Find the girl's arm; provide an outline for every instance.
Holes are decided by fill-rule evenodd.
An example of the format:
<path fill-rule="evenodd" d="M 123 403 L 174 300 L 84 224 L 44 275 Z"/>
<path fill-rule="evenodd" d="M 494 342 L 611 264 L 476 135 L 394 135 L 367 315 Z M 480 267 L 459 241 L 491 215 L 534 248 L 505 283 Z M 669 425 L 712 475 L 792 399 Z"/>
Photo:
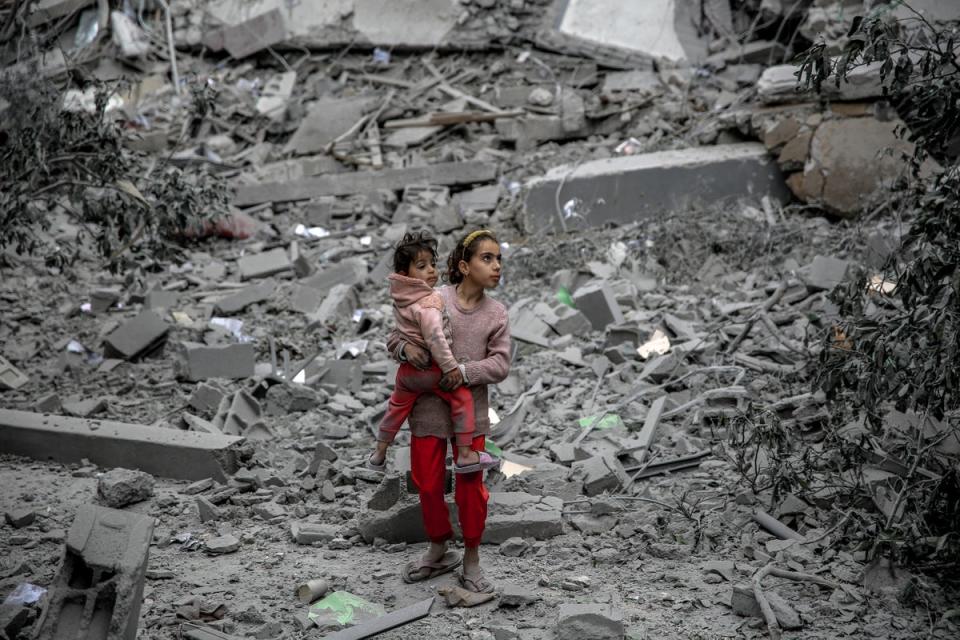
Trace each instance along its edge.
<path fill-rule="evenodd" d="M 511 345 L 508 317 L 504 311 L 500 325 L 488 340 L 487 349 L 487 357 L 482 360 L 464 363 L 464 368 L 466 376 L 466 383 L 470 386 L 485 384 L 495 384 L 503 381 L 509 374 Z"/>
<path fill-rule="evenodd" d="M 442 312 L 439 308 L 425 306 L 420 308 L 417 317 L 421 333 L 433 359 L 441 370 L 446 373 L 457 368 L 458 364 L 444 334 Z"/>

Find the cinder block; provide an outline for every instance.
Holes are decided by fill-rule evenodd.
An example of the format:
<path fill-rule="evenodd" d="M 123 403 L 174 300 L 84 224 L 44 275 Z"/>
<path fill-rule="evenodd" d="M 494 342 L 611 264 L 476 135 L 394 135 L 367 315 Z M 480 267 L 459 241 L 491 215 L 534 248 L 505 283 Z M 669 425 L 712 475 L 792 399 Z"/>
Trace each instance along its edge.
<path fill-rule="evenodd" d="M 586 316 L 594 330 L 602 331 L 611 324 L 624 324 L 624 317 L 610 285 L 605 281 L 591 281 L 580 288 L 572 295 L 576 308 Z"/>
<path fill-rule="evenodd" d="M 150 427 L 106 420 L 92 420 L 11 410 L 0 409 L 0 452 L 65 463 L 78 462 L 85 458 L 98 466 L 138 469 L 156 476 L 188 480 L 198 480 L 210 477 L 223 482 L 237 467 L 238 449 L 244 438 Z"/>
<path fill-rule="evenodd" d="M 65 553 L 60 569 L 49 590 L 48 603 L 38 624 L 37 640 L 55 640 L 80 637 L 92 639 L 117 640 L 135 640 L 137 631 L 150 543 L 153 535 L 153 518 L 135 513 L 88 505 L 80 508 L 67 536 Z"/>
<path fill-rule="evenodd" d="M 529 234 L 596 227 L 610 222 L 629 223 L 655 214 L 714 204 L 726 200 L 758 200 L 765 195 L 776 201 L 786 203 L 791 196 L 776 163 L 761 143 L 744 143 L 666 151 L 596 160 L 573 167 L 559 166 L 529 183 L 522 223 Z M 557 211 L 557 200 L 561 203 L 561 212 Z"/>
<path fill-rule="evenodd" d="M 156 313 L 152 311 L 143 311 L 116 329 L 104 339 L 105 357 L 116 357 L 131 360 L 138 356 L 149 352 L 162 343 L 169 329 L 167 323 Z"/>
<path fill-rule="evenodd" d="M 278 248 L 264 252 L 242 256 L 236 261 L 240 273 L 241 279 L 246 280 L 266 277 L 293 269 L 293 264 L 284 248 Z"/>
<path fill-rule="evenodd" d="M 276 282 L 271 279 L 267 279 L 257 284 L 248 286 L 234 294 L 221 300 L 216 303 L 216 309 L 222 315 L 228 315 L 240 312 L 248 306 L 257 303 L 263 302 L 271 298 L 276 288 Z"/>
<path fill-rule="evenodd" d="M 255 367 L 255 357 L 254 346 L 249 343 L 208 346 L 191 342 L 183 342 L 181 346 L 179 357 L 176 362 L 178 378 L 191 381 L 199 381 L 211 378 L 237 379 L 253 377 Z"/>

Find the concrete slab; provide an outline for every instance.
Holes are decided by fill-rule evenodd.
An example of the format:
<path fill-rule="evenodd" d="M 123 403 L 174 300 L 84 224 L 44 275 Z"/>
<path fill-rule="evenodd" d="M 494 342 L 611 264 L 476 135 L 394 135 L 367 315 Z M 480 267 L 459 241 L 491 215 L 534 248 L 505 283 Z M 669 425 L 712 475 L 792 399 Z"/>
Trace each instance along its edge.
<path fill-rule="evenodd" d="M 167 323 L 156 313 L 152 311 L 144 311 L 123 324 L 104 339 L 105 357 L 116 357 L 131 360 L 142 354 L 150 351 L 161 343 L 169 329 Z"/>
<path fill-rule="evenodd" d="M 286 271 L 292 270 L 293 265 L 285 249 L 281 247 L 264 252 L 242 256 L 237 261 L 237 265 L 241 279 L 246 280 L 262 278 Z"/>
<path fill-rule="evenodd" d="M 456 0 L 392 0 L 388 3 L 381 0 L 355 0 L 353 25 L 366 39 L 382 46 L 431 47 L 442 44 L 446 39 L 447 34 L 456 26 L 461 9 L 460 3 Z"/>
<path fill-rule="evenodd" d="M 136 636 L 150 545 L 154 528 L 153 517 L 91 505 L 85 505 L 80 508 L 67 536 L 64 557 L 57 575 L 49 589 L 48 600 L 37 626 L 39 630 L 35 637 L 42 640 L 82 637 L 92 640 L 135 640 Z"/>
<path fill-rule="evenodd" d="M 216 306 L 216 311 L 222 315 L 229 315 L 240 312 L 248 306 L 265 301 L 270 299 L 276 290 L 276 282 L 272 279 L 267 279 L 257 284 L 248 286 L 234 294 L 217 301 Z"/>
<path fill-rule="evenodd" d="M 528 183 L 522 223 L 528 233 L 582 229 L 609 223 L 628 223 L 655 214 L 692 207 L 712 205 L 725 200 L 758 200 L 765 195 L 776 201 L 788 202 L 789 193 L 779 169 L 762 144 L 745 143 L 686 149 L 604 159 L 571 166 L 555 167 L 544 176 Z M 561 206 L 557 211 L 557 196 Z"/>
<path fill-rule="evenodd" d="M 264 13 L 242 23 L 223 29 L 223 36 L 224 47 L 231 56 L 237 59 L 242 58 L 276 45 L 287 39 L 289 34 L 284 11 L 278 8 Z"/>
<path fill-rule="evenodd" d="M 78 462 L 85 458 L 97 465 L 141 470 L 156 476 L 197 481 L 209 477 L 222 481 L 237 468 L 237 450 L 244 438 L 157 428 L 105 420 L 93 420 L 0 409 L 0 452 L 29 457 L 40 460 L 52 460 L 64 463 Z"/>
<path fill-rule="evenodd" d="M 591 0 L 567 0 L 566 7 L 559 19 L 557 29 L 561 34 L 600 44 L 619 48 L 644 55 L 652 59 L 664 58 L 676 62 L 695 61 L 705 58 L 708 44 L 697 36 L 693 16 L 693 2 L 686 0 L 606 0 L 602 3 Z"/>
<path fill-rule="evenodd" d="M 286 146 L 286 151 L 300 155 L 321 152 L 340 135 L 344 133 L 360 120 L 364 113 L 374 107 L 375 101 L 369 98 L 348 98 L 344 99 L 322 98 L 306 105 L 308 112 Z"/>

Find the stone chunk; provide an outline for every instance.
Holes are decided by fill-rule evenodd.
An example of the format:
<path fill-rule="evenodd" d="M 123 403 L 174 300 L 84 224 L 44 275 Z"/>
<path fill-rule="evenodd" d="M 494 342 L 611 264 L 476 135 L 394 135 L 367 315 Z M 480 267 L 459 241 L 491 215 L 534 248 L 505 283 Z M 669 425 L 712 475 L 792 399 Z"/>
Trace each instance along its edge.
<path fill-rule="evenodd" d="M 229 315 L 238 313 L 250 305 L 260 303 L 270 299 L 276 289 L 276 282 L 270 278 L 257 284 L 248 286 L 234 294 L 216 302 L 216 311 L 222 315 Z"/>
<path fill-rule="evenodd" d="M 761 143 L 741 143 L 616 157 L 586 162 L 575 166 L 560 166 L 529 182 L 521 224 L 529 234 L 549 231 L 572 230 L 597 227 L 610 222 L 628 224 L 655 214 L 731 200 L 759 201 L 762 196 L 768 196 L 774 201 L 784 203 L 789 200 L 789 192 L 776 163 Z M 557 198 L 563 211 L 558 215 Z"/>
<path fill-rule="evenodd" d="M 276 8 L 256 16 L 251 19 L 224 29 L 222 34 L 224 47 L 233 58 L 239 59 L 283 42 L 288 36 L 288 30 L 283 10 Z"/>
<path fill-rule="evenodd" d="M 148 309 L 168 309 L 175 308 L 179 302 L 179 293 L 175 291 L 168 291 L 160 289 L 153 289 L 145 295 L 144 306 Z"/>
<path fill-rule="evenodd" d="M 781 627 L 787 629 L 798 629 L 802 627 L 800 616 L 787 601 L 774 591 L 765 589 L 764 594 Z M 754 596 L 752 585 L 734 585 L 731 598 L 731 603 L 734 613 L 741 616 L 762 618 L 763 614 Z"/>
<path fill-rule="evenodd" d="M 208 499 L 202 496 L 196 496 L 195 501 L 197 508 L 199 518 L 202 524 L 211 521 L 218 521 L 222 519 L 223 515 L 222 510 Z"/>
<path fill-rule="evenodd" d="M 233 535 L 228 534 L 217 537 L 207 540 L 205 547 L 206 551 L 211 554 L 216 555 L 231 553 L 237 551 L 240 545 L 240 541 Z"/>
<path fill-rule="evenodd" d="M 101 501 L 108 507 L 118 508 L 148 499 L 153 496 L 155 480 L 151 475 L 138 470 L 133 470 L 121 468 L 115 468 L 105 473 L 99 478 L 97 493 Z"/>
<path fill-rule="evenodd" d="M 572 464 L 574 476 L 579 478 L 583 481 L 584 493 L 588 496 L 594 496 L 606 491 L 614 491 L 629 479 L 622 465 L 615 456 L 610 454 L 602 456 L 595 456 Z"/>
<path fill-rule="evenodd" d="M 807 266 L 805 279 L 808 289 L 815 291 L 829 291 L 845 280 L 850 264 L 846 261 L 832 257 L 816 256 L 811 264 Z"/>
<path fill-rule="evenodd" d="M 359 305 L 355 287 L 344 284 L 339 284 L 332 287 L 327 296 L 315 312 L 308 314 L 311 323 L 324 324 L 351 317 L 355 309 Z"/>
<path fill-rule="evenodd" d="M 5 517 L 6 522 L 16 529 L 19 529 L 27 526 L 34 522 L 36 515 L 32 509 L 25 509 L 21 508 L 6 512 Z"/>
<path fill-rule="evenodd" d="M 152 350 L 162 343 L 169 329 L 167 323 L 156 313 L 152 311 L 144 311 L 139 314 L 116 329 L 104 339 L 105 357 L 116 357 L 131 360 Z"/>
<path fill-rule="evenodd" d="M 335 525 L 311 523 L 299 521 L 295 521 L 290 524 L 292 537 L 297 544 L 306 545 L 329 542 L 339 535 L 339 528 Z"/>
<path fill-rule="evenodd" d="M 283 506 L 275 502 L 268 502 L 262 503 L 253 507 L 253 513 L 264 520 L 268 521 L 286 516 L 287 513 Z"/>
<path fill-rule="evenodd" d="M 610 284 L 604 280 L 586 283 L 573 294 L 573 299 L 577 309 L 587 317 L 594 330 L 602 331 L 612 324 L 621 324 L 625 321 Z"/>
<path fill-rule="evenodd" d="M 560 604 L 556 629 L 556 640 L 622 640 L 625 636 L 625 630 L 622 613 L 609 604 Z"/>
<path fill-rule="evenodd" d="M 266 277 L 292 269 L 293 265 L 285 249 L 277 248 L 264 252 L 242 256 L 236 261 L 242 280 L 248 280 Z"/>
<path fill-rule="evenodd" d="M 226 393 L 223 389 L 216 385 L 201 382 L 196 387 L 192 393 L 188 401 L 189 406 L 200 412 L 215 411 L 219 406 Z"/>
<path fill-rule="evenodd" d="M 501 585 L 499 590 L 501 607 L 517 607 L 529 605 L 534 603 L 541 598 L 533 594 L 530 588 L 508 583 Z"/>
<path fill-rule="evenodd" d="M 0 389 L 17 390 L 29 381 L 28 377 L 2 356 L 0 356 Z"/>
<path fill-rule="evenodd" d="M 210 346 L 192 342 L 181 342 L 180 356 L 176 361 L 177 374 L 180 379 L 191 381 L 199 381 L 211 378 L 237 379 L 253 377 L 255 369 L 255 356 L 254 345 L 250 343 L 242 343 Z"/>

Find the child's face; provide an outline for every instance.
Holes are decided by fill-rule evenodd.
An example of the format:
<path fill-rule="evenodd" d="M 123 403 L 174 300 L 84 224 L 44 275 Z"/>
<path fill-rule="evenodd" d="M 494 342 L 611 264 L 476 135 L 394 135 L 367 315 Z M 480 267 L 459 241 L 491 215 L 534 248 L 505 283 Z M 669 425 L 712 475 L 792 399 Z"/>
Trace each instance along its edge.
<path fill-rule="evenodd" d="M 438 280 L 438 272 L 436 266 L 436 258 L 428 251 L 420 251 L 408 268 L 407 276 L 411 278 L 419 279 L 425 282 L 431 287 L 435 286 Z"/>
<path fill-rule="evenodd" d="M 499 285 L 502 267 L 502 257 L 498 243 L 491 239 L 485 237 L 479 244 L 469 262 L 465 261 L 460 261 L 460 269 L 466 278 L 486 289 L 493 289 Z"/>

